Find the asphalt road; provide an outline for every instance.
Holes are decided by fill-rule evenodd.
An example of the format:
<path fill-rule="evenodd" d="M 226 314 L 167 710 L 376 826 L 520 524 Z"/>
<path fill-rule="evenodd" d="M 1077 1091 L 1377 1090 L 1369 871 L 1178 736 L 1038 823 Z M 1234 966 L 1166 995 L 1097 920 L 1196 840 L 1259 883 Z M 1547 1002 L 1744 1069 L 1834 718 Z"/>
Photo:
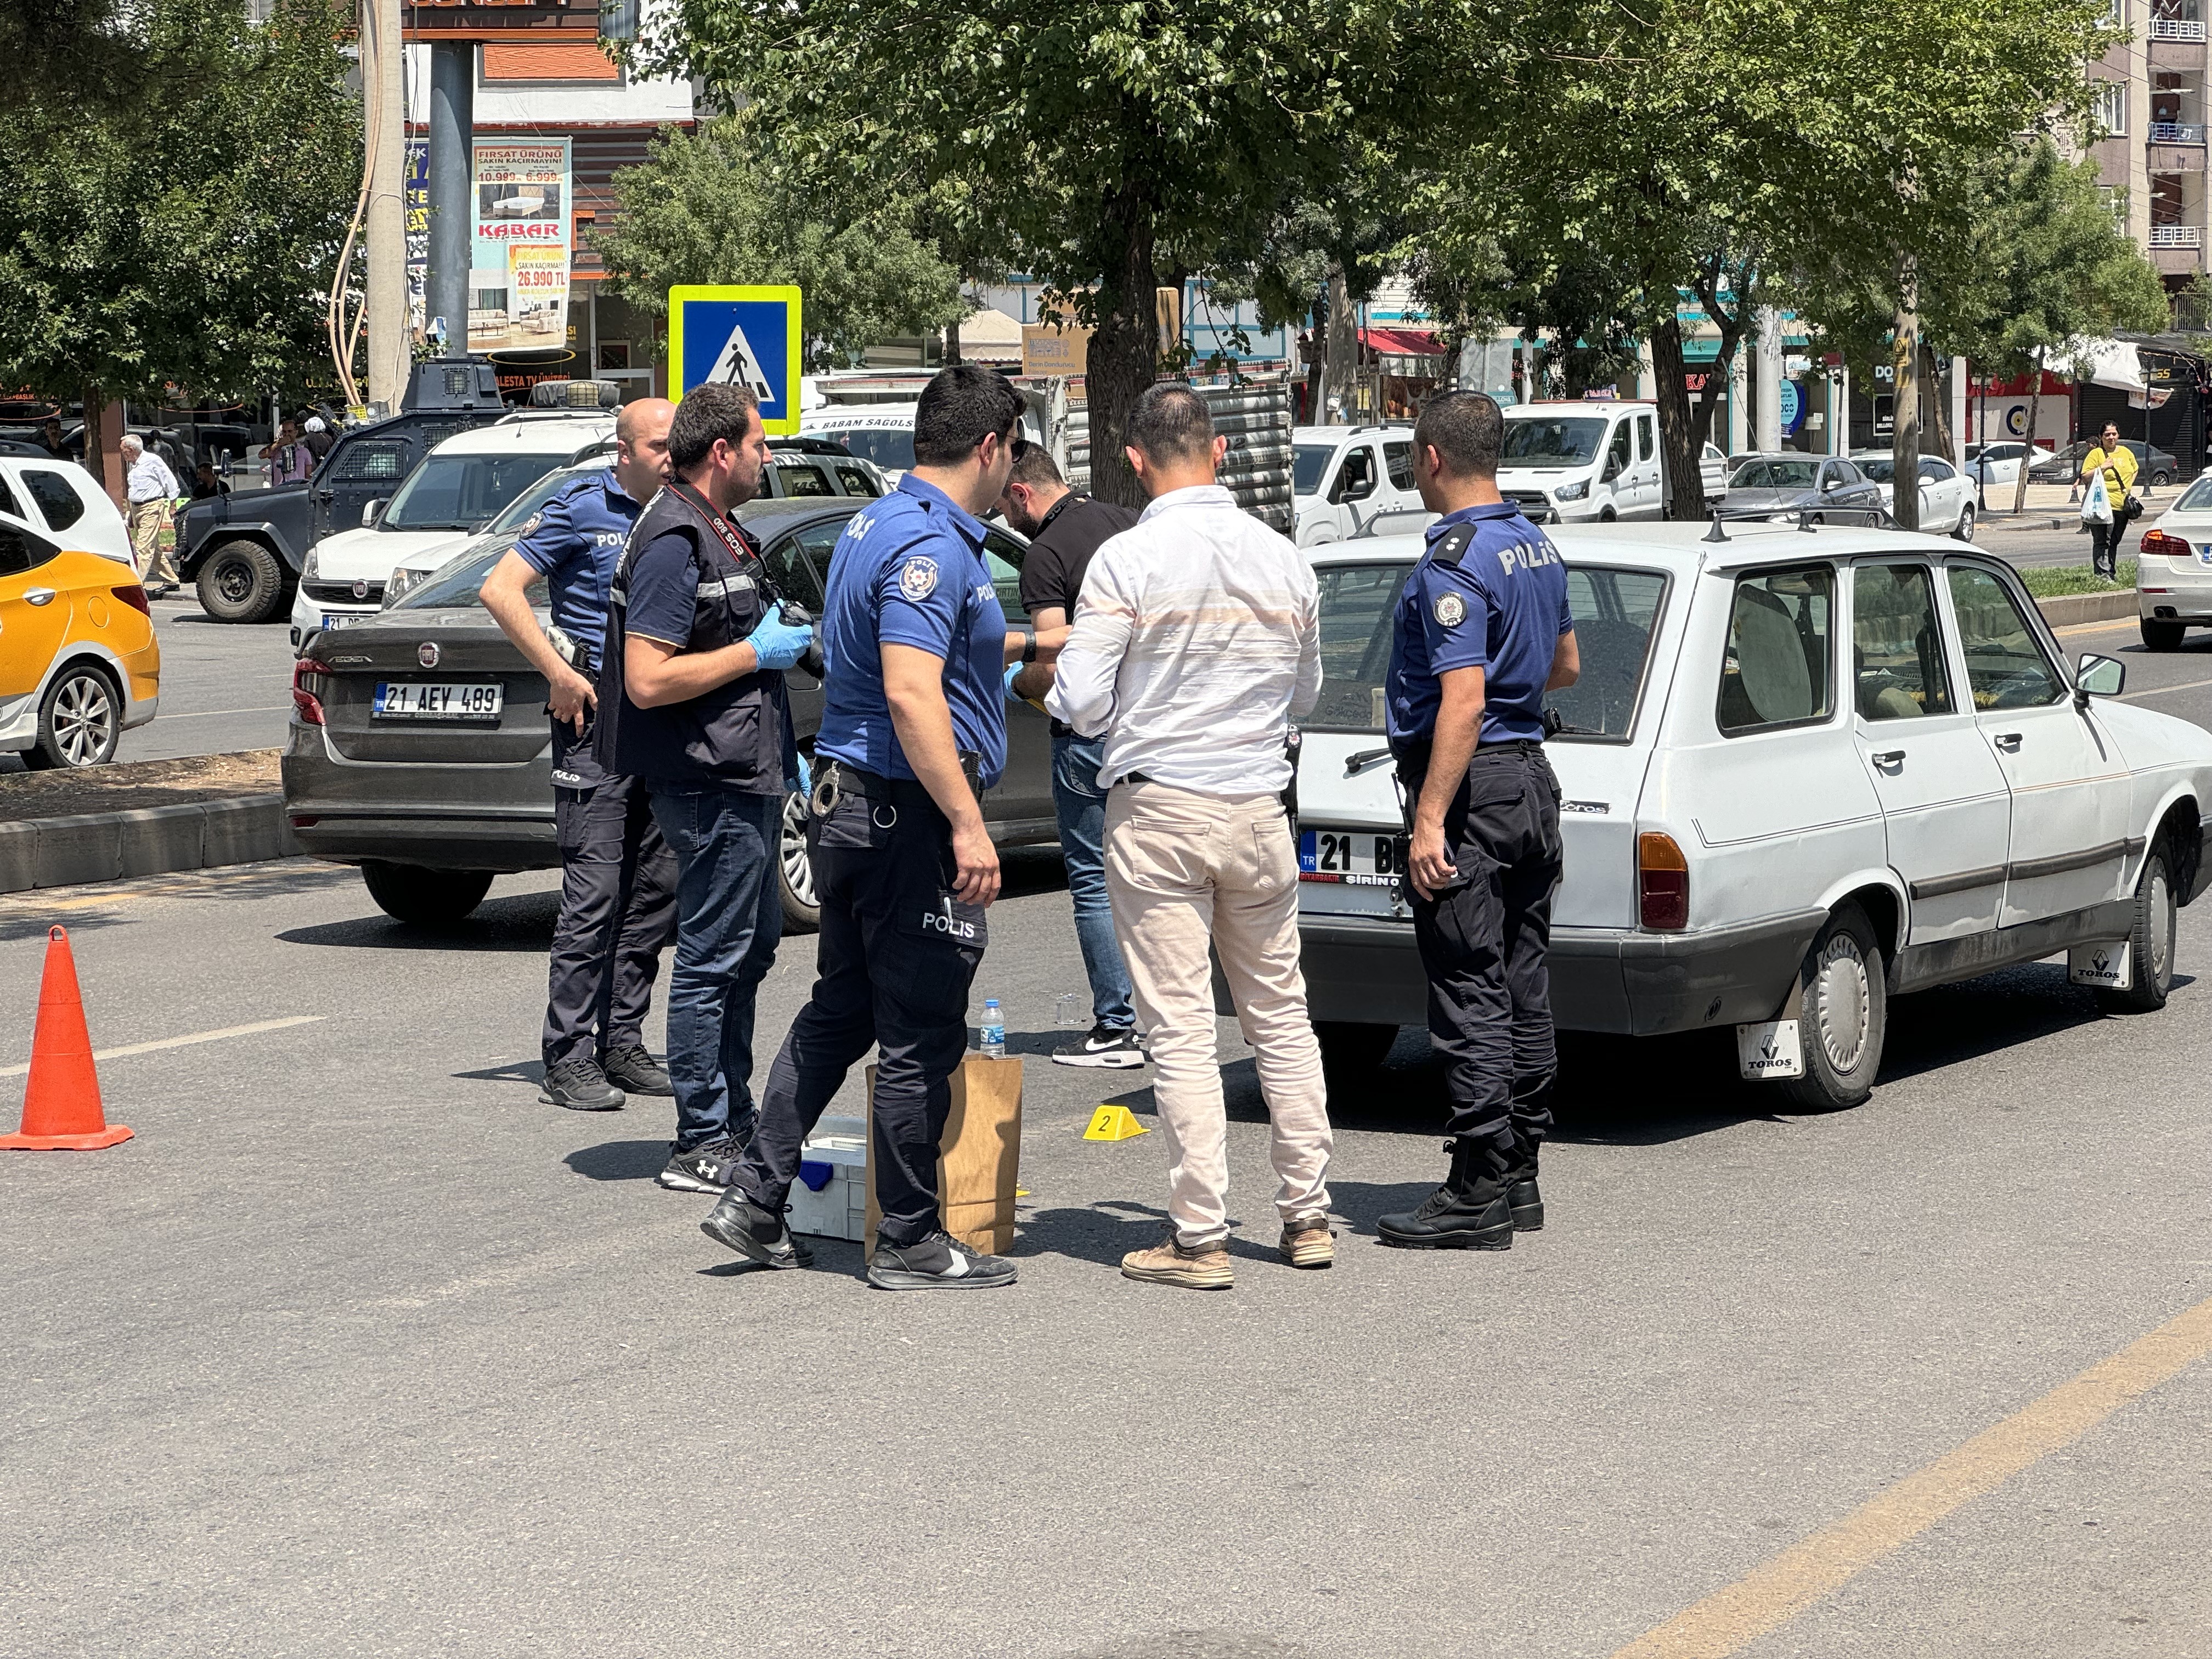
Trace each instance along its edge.
<path fill-rule="evenodd" d="M 413 934 L 378 915 L 352 872 L 299 861 L 0 900 L 0 1069 L 26 1060 L 48 924 L 70 927 L 98 1049 L 292 1023 L 107 1060 L 107 1113 L 137 1138 L 100 1154 L 0 1154 L 0 1652 L 33 1656 L 831 1655 L 1265 1659 L 1338 1653 L 1455 1656 L 2212 1655 L 2212 1364 L 2185 1364 L 2212 1334 L 2130 1346 L 2212 1296 L 2204 978 L 2185 979 L 2163 1015 L 2108 1019 L 2046 963 L 1898 1003 L 1881 1087 L 1856 1111 L 1797 1118 L 1735 1078 L 1725 1041 L 1569 1042 L 1559 1139 L 1545 1160 L 1551 1226 L 1504 1254 L 1442 1256 L 1379 1249 L 1373 1223 L 1437 1178 L 1443 1097 L 1417 1031 L 1374 1077 L 1334 1097 L 1339 1267 L 1301 1275 L 1273 1261 L 1264 1121 L 1249 1058 L 1225 1025 L 1238 1285 L 1214 1297 L 1129 1284 L 1113 1264 L 1162 1225 L 1161 1138 L 1087 1144 L 1080 1129 L 1103 1100 L 1154 1120 L 1144 1077 L 1051 1066 L 1054 998 L 1083 986 L 1056 860 L 1018 854 L 975 996 L 1000 995 L 1027 1068 L 1018 1286 L 992 1297 L 896 1297 L 865 1288 L 856 1245 L 824 1244 L 811 1273 L 745 1272 L 696 1230 L 707 1202 L 654 1187 L 672 1120 L 666 1102 L 586 1117 L 534 1103 L 550 878 L 503 878 L 477 918 L 448 938 Z M 2212 643 L 2168 657 L 2127 651 L 2134 695 L 2206 717 Z M 811 945 L 792 939 L 762 993 L 759 1030 L 771 1050 L 805 992 Z M 2212 964 L 2212 905 L 2184 915 L 2180 969 Z M 2125 625 L 2069 633 L 2071 649 L 2130 644 Z"/>

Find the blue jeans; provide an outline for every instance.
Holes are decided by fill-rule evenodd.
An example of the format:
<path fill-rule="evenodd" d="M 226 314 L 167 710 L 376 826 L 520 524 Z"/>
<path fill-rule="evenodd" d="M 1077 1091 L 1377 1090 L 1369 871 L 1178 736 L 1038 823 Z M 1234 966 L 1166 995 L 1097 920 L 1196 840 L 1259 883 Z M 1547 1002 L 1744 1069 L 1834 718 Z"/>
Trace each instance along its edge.
<path fill-rule="evenodd" d="M 1095 1021 L 1103 1026 L 1125 1030 L 1134 1028 L 1131 985 L 1116 938 L 1105 878 L 1103 845 L 1107 796 L 1097 781 L 1103 753 L 1103 739 L 1088 739 L 1071 734 L 1055 734 L 1053 739 L 1053 784 L 1057 817 L 1079 945 L 1092 994 Z"/>
<path fill-rule="evenodd" d="M 652 791 L 653 817 L 677 860 L 677 933 L 666 1006 L 669 1071 L 677 1101 L 677 1149 L 682 1152 L 727 1134 L 742 1144 L 752 1134 L 757 1115 L 750 1086 L 757 987 L 772 965 L 782 928 L 776 861 L 782 799 L 709 787 L 696 792 Z"/>

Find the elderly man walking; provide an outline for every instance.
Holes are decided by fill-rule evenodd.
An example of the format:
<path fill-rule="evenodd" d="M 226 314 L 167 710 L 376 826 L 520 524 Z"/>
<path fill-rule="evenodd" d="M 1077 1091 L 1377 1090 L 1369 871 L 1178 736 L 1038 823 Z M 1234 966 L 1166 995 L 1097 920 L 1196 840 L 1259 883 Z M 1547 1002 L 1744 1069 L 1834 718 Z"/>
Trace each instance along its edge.
<path fill-rule="evenodd" d="M 127 434 L 121 440 L 120 451 L 125 471 L 128 532 L 142 582 L 150 598 L 161 598 L 174 590 L 179 580 L 159 542 L 166 512 L 182 489 L 170 467 L 136 434 Z"/>
<path fill-rule="evenodd" d="M 1214 435 L 1206 403 L 1188 386 L 1162 383 L 1144 392 L 1127 423 L 1127 456 L 1151 501 L 1138 526 L 1106 541 L 1092 559 L 1047 708 L 1080 736 L 1105 738 L 1106 882 L 1141 1022 L 1150 1031 L 1159 1117 L 1170 1157 L 1170 1228 L 1160 1245 L 1125 1256 L 1121 1272 L 1133 1279 L 1198 1289 L 1229 1289 L 1225 1109 L 1216 1051 L 1208 945 L 1218 954 L 1270 1109 L 1282 1257 L 1294 1267 L 1328 1267 L 1334 1259 L 1325 1177 L 1333 1145 L 1318 1046 L 1308 1019 L 1297 926 L 1297 863 L 1282 796 L 1291 779 L 1288 721 L 1316 706 L 1321 688 L 1317 585 L 1305 559 L 1289 541 L 1241 511 L 1215 477 L 1226 441 Z"/>

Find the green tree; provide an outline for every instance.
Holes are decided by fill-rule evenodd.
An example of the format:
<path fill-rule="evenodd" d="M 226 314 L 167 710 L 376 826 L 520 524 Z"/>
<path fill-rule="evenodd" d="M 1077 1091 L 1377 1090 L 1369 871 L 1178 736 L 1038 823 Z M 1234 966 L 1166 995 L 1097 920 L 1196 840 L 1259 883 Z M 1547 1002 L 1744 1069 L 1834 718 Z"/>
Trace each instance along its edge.
<path fill-rule="evenodd" d="M 82 99 L 64 81 L 21 88 L 0 128 L 0 380 L 58 402 L 82 397 L 90 409 L 119 395 L 155 398 L 170 386 L 207 396 L 301 381 L 326 351 L 323 301 L 360 182 L 361 139 L 357 106 L 345 93 L 338 42 L 347 15 L 322 0 L 282 0 L 265 26 L 249 22 L 242 0 L 148 0 L 122 11 L 124 34 L 102 48 L 129 54 L 134 95 L 123 100 Z"/>
<path fill-rule="evenodd" d="M 923 0 L 814 0 L 797 8 L 766 0 L 678 0 L 649 28 L 641 57 L 653 69 L 690 73 L 745 97 L 779 139 L 808 155 L 817 176 L 842 171 L 884 185 L 988 176 L 1008 183 L 988 208 L 1020 264 L 1052 286 L 1077 319 L 1092 326 L 1088 377 L 1095 488 L 1112 499 L 1135 495 L 1119 441 L 1127 412 L 1159 367 L 1154 306 L 1163 249 L 1200 252 L 1208 265 L 1249 256 L 1285 198 L 1322 198 L 1346 168 L 1352 137 L 1401 106 L 1391 94 L 1414 75 L 1424 48 L 1449 46 L 1455 77 L 1475 81 L 1499 49 L 1470 10 L 1443 13 L 1468 38 L 1448 44 L 1410 27 L 1426 14 L 1411 0 L 1304 0 L 1283 7 L 1209 0 L 1170 8 L 1091 3 L 1046 9 L 1016 0 L 984 0 L 951 9 Z"/>
<path fill-rule="evenodd" d="M 689 134 L 672 129 L 655 143 L 646 164 L 618 173 L 612 180 L 622 213 L 616 228 L 589 238 L 607 264 L 613 291 L 633 303 L 665 314 L 668 288 L 687 283 L 790 283 L 805 290 L 808 369 L 844 365 L 867 346 L 891 335 L 925 333 L 956 321 L 963 311 L 957 270 L 916 234 L 917 208 L 913 198 L 866 198 L 858 189 L 808 186 L 799 167 L 762 145 L 747 117 L 726 117 Z"/>

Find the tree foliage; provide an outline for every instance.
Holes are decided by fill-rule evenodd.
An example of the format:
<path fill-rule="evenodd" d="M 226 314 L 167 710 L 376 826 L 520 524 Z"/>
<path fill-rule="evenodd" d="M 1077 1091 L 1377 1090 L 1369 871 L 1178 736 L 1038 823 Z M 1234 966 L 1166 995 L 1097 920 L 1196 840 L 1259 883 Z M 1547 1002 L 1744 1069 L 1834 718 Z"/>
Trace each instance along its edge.
<path fill-rule="evenodd" d="M 690 135 L 672 128 L 654 143 L 647 163 L 617 173 L 612 182 L 622 210 L 617 228 L 591 237 L 609 267 L 613 290 L 633 303 L 665 313 L 667 289 L 679 283 L 790 283 L 805 290 L 809 369 L 842 366 L 869 345 L 893 335 L 926 333 L 956 320 L 963 312 L 958 270 L 916 232 L 927 229 L 922 206 L 913 197 L 870 193 L 836 176 L 809 182 L 801 168 L 762 143 L 746 117 L 725 117 Z"/>
<path fill-rule="evenodd" d="M 324 353 L 323 300 L 359 185 L 362 146 L 357 106 L 346 95 L 338 41 L 348 15 L 321 0 L 282 0 L 266 26 L 249 23 L 242 0 L 147 0 L 118 11 L 118 34 L 76 50 L 70 64 L 117 54 L 129 63 L 128 97 L 83 99 L 67 77 L 19 88 L 0 131 L 0 381 L 59 401 L 88 394 L 158 396 L 166 386 L 211 396 L 276 383 L 295 387 Z"/>

